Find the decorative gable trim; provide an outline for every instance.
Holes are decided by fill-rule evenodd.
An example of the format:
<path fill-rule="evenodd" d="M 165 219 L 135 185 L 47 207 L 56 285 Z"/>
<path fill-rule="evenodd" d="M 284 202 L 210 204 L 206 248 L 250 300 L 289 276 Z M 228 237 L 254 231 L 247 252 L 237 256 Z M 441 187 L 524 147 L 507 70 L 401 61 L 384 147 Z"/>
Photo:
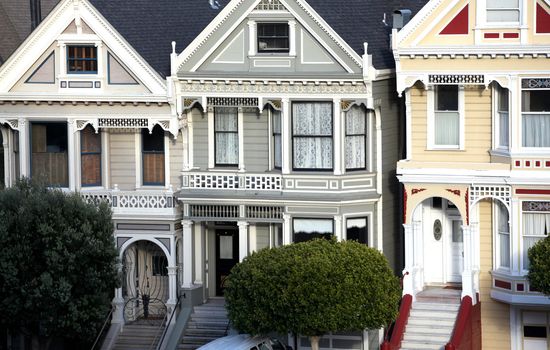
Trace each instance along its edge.
<path fill-rule="evenodd" d="M 468 34 L 469 24 L 469 3 L 463 9 L 459 11 L 457 15 L 451 20 L 439 34 L 442 35 L 459 35 Z"/>
<path fill-rule="evenodd" d="M 400 30 L 397 35 L 397 43 L 401 43 L 406 39 L 412 34 L 416 32 L 417 28 L 423 23 L 425 19 L 432 15 L 432 14 L 445 0 L 432 0 L 427 3 L 405 26 L 405 27 Z M 455 0 L 454 3 L 455 3 L 459 0 Z"/>

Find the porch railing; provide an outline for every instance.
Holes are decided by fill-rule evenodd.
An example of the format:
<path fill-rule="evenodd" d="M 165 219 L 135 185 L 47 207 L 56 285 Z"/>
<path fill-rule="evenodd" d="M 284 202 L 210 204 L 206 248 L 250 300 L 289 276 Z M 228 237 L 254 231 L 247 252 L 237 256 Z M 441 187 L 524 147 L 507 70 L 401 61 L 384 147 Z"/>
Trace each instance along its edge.
<path fill-rule="evenodd" d="M 97 191 L 81 192 L 81 196 L 89 203 L 98 205 L 100 203 L 105 202 L 112 208 L 114 213 L 118 213 L 138 211 L 157 212 L 164 212 L 168 210 L 174 210 L 177 206 L 177 201 L 174 196 L 173 191 L 169 190 L 155 191 L 121 191 L 116 188 L 112 190 L 103 190 Z"/>
<path fill-rule="evenodd" d="M 183 175 L 183 188 L 194 189 L 219 189 L 242 190 L 281 191 L 283 187 L 282 184 L 282 176 L 277 174 L 226 173 L 210 172 L 206 172 L 202 173 L 188 173 Z"/>

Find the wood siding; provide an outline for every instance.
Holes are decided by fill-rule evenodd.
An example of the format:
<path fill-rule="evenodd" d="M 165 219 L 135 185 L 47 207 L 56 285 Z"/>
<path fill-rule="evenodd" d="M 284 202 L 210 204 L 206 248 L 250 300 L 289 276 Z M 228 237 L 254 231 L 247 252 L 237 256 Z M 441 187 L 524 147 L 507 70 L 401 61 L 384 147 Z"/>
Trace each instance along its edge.
<path fill-rule="evenodd" d="M 208 125 L 207 114 L 202 112 L 195 107 L 190 113 L 192 114 L 193 140 L 193 147 L 194 167 L 200 167 L 202 171 L 208 169 Z"/>
<path fill-rule="evenodd" d="M 244 161 L 245 169 L 250 172 L 264 172 L 268 170 L 269 152 L 268 118 L 268 114 L 266 110 L 262 114 L 258 115 L 257 113 L 244 113 L 243 119 L 244 141 L 244 150 L 239 150 L 244 152 Z"/>
<path fill-rule="evenodd" d="M 480 223 L 480 272 L 479 280 L 480 286 L 481 313 L 482 337 L 482 348 L 499 350 L 510 349 L 511 345 L 510 332 L 510 309 L 508 304 L 505 304 L 492 299 L 490 295 L 492 280 L 490 272 L 493 268 L 493 251 L 492 206 L 491 202 L 487 201 L 483 201 L 479 203 Z"/>
<path fill-rule="evenodd" d="M 181 171 L 183 167 L 183 138 L 180 132 L 176 141 L 171 135 L 169 139 L 170 171 L 170 184 L 173 186 L 174 190 L 180 189 L 182 185 L 181 176 Z"/>
<path fill-rule="evenodd" d="M 111 186 L 117 185 L 122 190 L 134 190 L 136 182 L 136 170 L 135 147 L 135 133 L 125 133 L 113 132 L 109 135 L 110 153 L 110 164 Z"/>

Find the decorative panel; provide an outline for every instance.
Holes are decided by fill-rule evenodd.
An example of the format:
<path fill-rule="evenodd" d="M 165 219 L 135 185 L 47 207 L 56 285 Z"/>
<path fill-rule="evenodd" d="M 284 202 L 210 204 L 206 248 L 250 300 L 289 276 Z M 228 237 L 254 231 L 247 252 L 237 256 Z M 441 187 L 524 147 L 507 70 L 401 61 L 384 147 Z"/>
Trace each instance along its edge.
<path fill-rule="evenodd" d="M 436 84 L 484 84 L 485 80 L 484 75 L 476 75 L 472 74 L 464 75 L 460 75 L 429 75 L 429 83 Z"/>

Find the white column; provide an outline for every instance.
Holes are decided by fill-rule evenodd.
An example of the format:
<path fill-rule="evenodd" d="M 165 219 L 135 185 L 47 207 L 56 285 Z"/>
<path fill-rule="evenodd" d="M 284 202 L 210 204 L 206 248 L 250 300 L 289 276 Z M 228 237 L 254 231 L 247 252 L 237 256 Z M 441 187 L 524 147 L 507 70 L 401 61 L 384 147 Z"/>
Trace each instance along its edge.
<path fill-rule="evenodd" d="M 470 296 L 474 302 L 476 301 L 474 297 L 475 293 L 473 284 L 472 257 L 473 257 L 472 250 L 472 230 L 471 226 L 464 225 L 462 226 L 463 234 L 463 238 L 464 260 L 463 262 L 464 268 L 462 275 L 462 293 L 461 297 Z"/>
<path fill-rule="evenodd" d="M 414 296 L 414 278 L 413 274 L 414 258 L 414 244 L 413 225 L 409 224 L 403 224 L 404 229 L 405 247 L 405 266 L 403 272 L 403 295 L 409 294 Z"/>
<path fill-rule="evenodd" d="M 288 21 L 289 29 L 289 56 L 296 56 L 296 21 L 294 20 L 290 20 Z"/>
<path fill-rule="evenodd" d="M 207 108 L 208 131 L 208 168 L 211 169 L 215 167 L 215 155 L 214 153 L 215 143 L 214 136 L 215 138 L 214 131 L 214 111 L 212 107 Z"/>
<path fill-rule="evenodd" d="M 10 174 L 12 170 L 10 153 L 11 151 L 10 143 L 9 141 L 11 137 L 9 130 L 10 129 L 4 128 L 0 124 L 0 132 L 2 136 L 2 143 L 4 159 L 4 178 L 3 180 L 6 187 L 11 186 Z"/>
<path fill-rule="evenodd" d="M 113 324 L 119 323 L 124 325 L 124 299 L 122 293 L 122 288 L 115 288 L 115 294 L 112 303 L 114 309 L 111 322 Z M 122 271 L 122 264 L 118 262 L 117 268 L 120 274 Z M 125 283 L 125 281 L 122 282 Z"/>
<path fill-rule="evenodd" d="M 510 132 L 509 149 L 511 154 L 518 152 L 521 147 L 521 132 L 522 128 L 521 105 L 521 90 L 519 86 L 519 80 L 517 76 L 511 76 L 509 83 L 510 98 L 509 103 L 509 122 Z"/>
<path fill-rule="evenodd" d="M 189 220 L 182 220 L 183 232 L 182 248 L 183 250 L 183 279 L 182 288 L 191 288 L 193 285 L 193 235 L 192 229 L 193 227 L 193 222 Z"/>
<path fill-rule="evenodd" d="M 284 245 L 292 243 L 291 234 L 292 236 L 291 220 L 291 216 L 287 214 L 283 214 L 283 240 L 282 244 Z"/>
<path fill-rule="evenodd" d="M 182 129 L 183 137 L 184 137 L 183 141 L 184 153 L 184 161 L 183 166 L 185 170 L 189 170 L 193 168 L 194 164 L 194 147 L 193 143 L 194 141 L 192 111 L 186 111 L 187 121 L 187 128 Z"/>
<path fill-rule="evenodd" d="M 77 151 L 77 146 L 75 142 L 76 125 L 74 120 L 67 120 L 68 140 L 68 163 L 69 189 L 74 192 L 76 188 L 76 179 L 75 154 Z"/>
<path fill-rule="evenodd" d="M 291 117 L 291 109 L 290 102 L 288 98 L 282 98 L 282 110 L 281 117 L 282 121 L 281 140 L 282 169 L 282 174 L 289 174 L 291 167 L 291 160 L 292 158 L 290 153 L 292 148 L 291 143 L 290 129 L 291 127 L 290 123 Z"/>
<path fill-rule="evenodd" d="M 244 258 L 248 256 L 248 227 L 249 223 L 245 221 L 238 221 L 237 226 L 238 224 L 239 232 L 239 261 L 242 262 Z"/>
<path fill-rule="evenodd" d="M 343 235 L 342 220 L 342 216 L 340 215 L 336 215 L 335 217 L 334 215 L 335 234 L 337 241 L 341 241 L 344 239 Z"/>
<path fill-rule="evenodd" d="M 29 166 L 30 160 L 29 138 L 29 126 L 27 122 L 27 119 L 23 118 L 18 118 L 19 140 L 20 174 L 21 177 L 25 176 L 26 177 L 30 177 L 30 170 Z"/>
<path fill-rule="evenodd" d="M 412 228 L 413 252 L 412 262 L 413 280 L 413 288 L 415 292 L 422 290 L 424 285 L 424 268 L 422 258 L 424 256 L 423 237 L 421 236 L 422 232 L 422 220 L 412 220 Z"/>
<path fill-rule="evenodd" d="M 253 224 L 249 226 L 249 253 L 255 252 L 257 249 L 257 225 L 255 224 Z"/>
<path fill-rule="evenodd" d="M 171 188 L 172 184 L 171 183 L 171 174 L 170 161 L 171 163 L 170 154 L 170 146 L 171 142 L 170 139 L 170 135 L 166 135 L 168 136 L 164 136 L 164 149 L 165 167 L 164 165 L 165 171 L 165 188 L 167 189 Z"/>
<path fill-rule="evenodd" d="M 334 135 L 333 140 L 333 158 L 334 162 L 333 166 L 334 170 L 334 175 L 342 175 L 342 153 L 343 155 L 342 148 L 342 129 L 341 125 L 342 121 L 341 104 L 341 99 L 335 98 L 333 101 L 333 131 Z"/>
<path fill-rule="evenodd" d="M 521 257 L 522 259 L 520 242 L 521 240 L 521 233 L 522 231 L 519 225 L 520 221 L 520 214 L 521 212 L 520 203 L 517 197 L 513 197 L 511 200 L 509 217 L 510 229 L 510 254 L 511 252 L 510 261 L 510 266 L 511 274 L 518 276 L 522 275 L 521 270 Z"/>
<path fill-rule="evenodd" d="M 195 257 L 194 261 L 195 265 L 195 275 L 194 284 L 199 285 L 203 283 L 204 257 L 203 251 L 204 243 L 203 231 L 202 225 L 196 225 L 193 230 L 194 238 L 194 253 Z"/>
<path fill-rule="evenodd" d="M 256 47 L 257 43 L 256 38 L 257 38 L 256 31 L 256 23 L 254 20 L 250 20 L 246 23 L 248 24 L 249 36 L 249 47 L 248 56 L 252 56 L 256 55 Z"/>
<path fill-rule="evenodd" d="M 239 151 L 238 149 L 239 161 L 239 171 L 244 172 L 245 170 L 244 154 L 245 150 L 244 143 L 244 116 L 243 109 L 239 107 L 238 110 L 238 143 Z"/>
<path fill-rule="evenodd" d="M 168 272 L 169 286 L 169 297 L 167 303 L 167 305 L 175 305 L 177 301 L 177 269 L 178 269 L 176 264 L 174 262 L 174 265 L 170 266 L 167 267 Z"/>

